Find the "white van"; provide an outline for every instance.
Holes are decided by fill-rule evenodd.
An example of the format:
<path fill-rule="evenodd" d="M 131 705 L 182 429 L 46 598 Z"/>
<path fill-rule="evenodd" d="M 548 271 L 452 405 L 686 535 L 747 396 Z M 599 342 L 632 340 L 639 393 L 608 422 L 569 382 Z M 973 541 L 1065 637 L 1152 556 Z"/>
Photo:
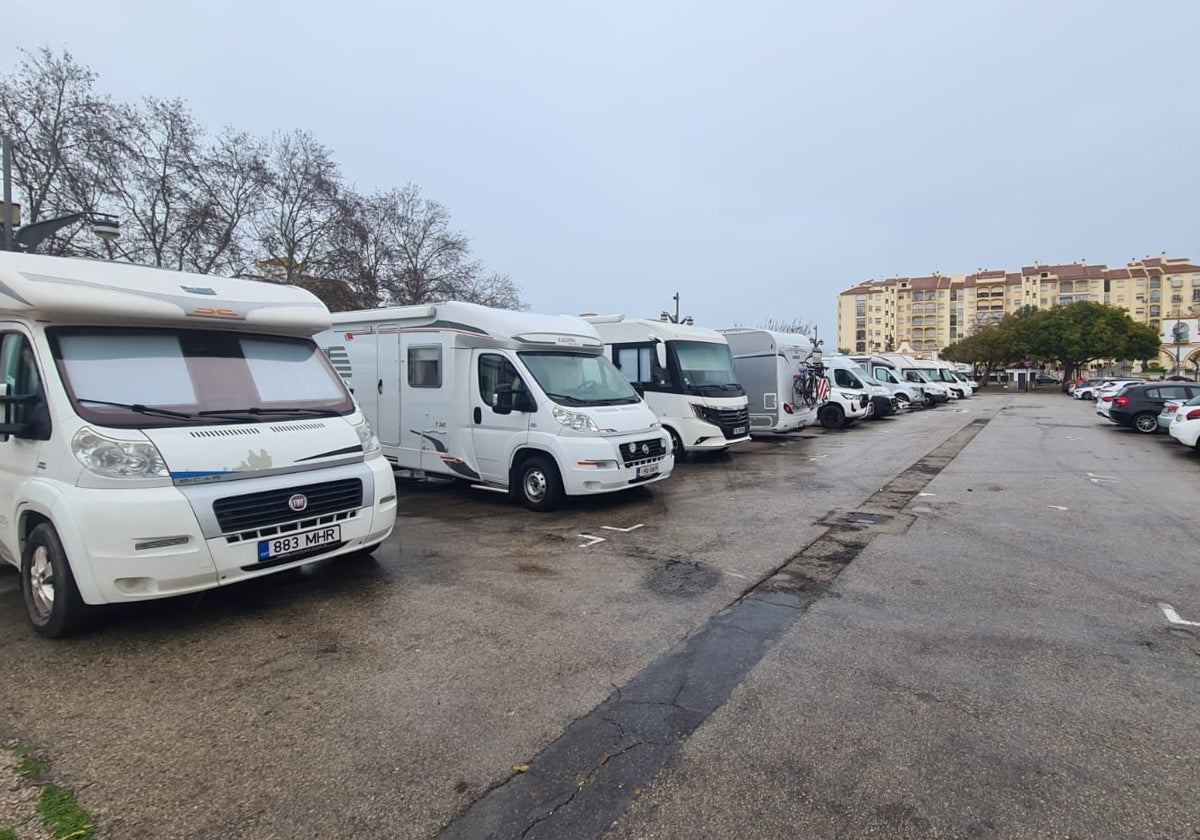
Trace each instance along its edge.
<path fill-rule="evenodd" d="M 940 374 L 935 374 L 930 362 L 899 353 L 882 354 L 881 358 L 893 364 L 906 381 L 922 387 L 927 397 L 927 406 L 960 398 L 958 393 L 942 380 Z"/>
<path fill-rule="evenodd" d="M 766 432 L 783 433 L 802 429 L 816 422 L 818 409 L 823 403 L 817 390 L 805 387 L 809 374 L 808 363 L 813 357 L 813 344 L 805 335 L 759 329 L 724 329 L 719 331 L 725 336 L 732 354 L 735 375 L 747 394 L 751 432 Z"/>
<path fill-rule="evenodd" d="M 719 332 L 690 325 L 645 319 L 627 319 L 620 314 L 585 318 L 595 327 L 608 349 L 611 360 L 640 393 L 670 435 L 678 458 L 690 452 L 719 451 L 748 440 L 750 429 L 748 399 L 733 369 L 733 361 L 727 340 Z"/>
<path fill-rule="evenodd" d="M 479 488 L 507 492 L 538 512 L 556 508 L 564 497 L 612 492 L 663 480 L 674 468 L 669 439 L 650 409 L 604 355 L 604 347 L 594 328 L 580 318 L 501 310 L 468 303 L 446 303 L 335 313 L 332 328 L 316 338 L 347 382 L 379 435 L 384 454 L 396 467 L 460 478 Z"/>
<path fill-rule="evenodd" d="M 310 336 L 329 326 L 329 313 L 318 299 L 300 288 L 81 259 L 0 252 L 0 407 L 0 559 L 19 567 L 23 594 L 32 627 L 44 637 L 64 636 L 83 625 L 90 605 L 131 602 L 204 590 L 379 545 L 392 531 L 396 509 L 394 479 L 369 425 Z"/>
<path fill-rule="evenodd" d="M 871 385 L 866 376 L 865 371 L 848 357 L 843 355 L 825 355 L 822 359 L 829 388 L 827 401 L 819 410 L 819 421 L 824 428 L 840 428 L 851 425 L 854 421 L 871 417 L 875 411 L 872 401 Z"/>
<path fill-rule="evenodd" d="M 903 373 L 891 362 L 878 355 L 852 355 L 851 359 L 863 367 L 869 377 L 890 391 L 900 406 L 906 408 L 919 405 L 929 407 L 947 399 L 944 394 L 940 400 L 931 394 L 926 394 L 926 384 L 923 380 L 915 382 L 906 379 Z"/>

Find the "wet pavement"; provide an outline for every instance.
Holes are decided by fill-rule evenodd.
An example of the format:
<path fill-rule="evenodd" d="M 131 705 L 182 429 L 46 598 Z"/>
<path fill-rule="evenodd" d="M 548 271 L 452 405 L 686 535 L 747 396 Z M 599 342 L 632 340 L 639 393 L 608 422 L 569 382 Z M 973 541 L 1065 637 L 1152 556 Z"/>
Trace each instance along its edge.
<path fill-rule="evenodd" d="M 1164 518 L 1170 499 L 1193 494 L 1200 461 L 1177 445 L 1100 425 L 1085 405 L 1056 395 L 996 395 L 856 427 L 751 443 L 736 453 L 683 463 L 671 479 L 624 495 L 584 500 L 556 514 L 529 514 L 498 496 L 436 482 L 402 485 L 397 533 L 374 557 L 323 564 L 292 580 L 263 580 L 204 596 L 110 611 L 96 630 L 77 639 L 48 644 L 25 629 L 13 573 L 0 572 L 0 737 L 16 737 L 48 756 L 53 779 L 76 788 L 106 837 L 527 837 L 1030 836 L 1188 836 L 1196 830 L 1200 743 L 1195 706 L 1200 645 L 1168 628 L 1155 598 L 1200 613 L 1194 547 L 1200 534 L 1182 509 Z"/>

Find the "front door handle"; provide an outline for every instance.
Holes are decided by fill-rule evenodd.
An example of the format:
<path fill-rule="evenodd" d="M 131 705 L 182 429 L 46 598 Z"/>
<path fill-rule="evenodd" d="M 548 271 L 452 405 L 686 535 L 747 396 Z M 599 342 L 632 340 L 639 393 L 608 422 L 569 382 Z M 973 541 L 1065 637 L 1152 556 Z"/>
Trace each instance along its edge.
<path fill-rule="evenodd" d="M 481 408 L 475 407 L 473 412 L 474 420 L 475 424 L 480 424 L 482 419 Z"/>
<path fill-rule="evenodd" d="M 383 380 L 380 378 L 377 383 L 377 393 L 381 395 L 383 390 Z"/>

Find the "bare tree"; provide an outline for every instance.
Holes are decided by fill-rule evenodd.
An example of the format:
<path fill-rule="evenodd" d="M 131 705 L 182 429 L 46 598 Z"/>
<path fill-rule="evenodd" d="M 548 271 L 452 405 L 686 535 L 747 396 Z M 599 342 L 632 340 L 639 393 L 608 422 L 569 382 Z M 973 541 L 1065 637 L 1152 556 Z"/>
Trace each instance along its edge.
<path fill-rule="evenodd" d="M 806 322 L 796 319 L 788 320 L 772 318 L 768 318 L 759 328 L 762 329 L 785 333 L 793 333 L 812 337 L 815 329 L 815 324 L 811 322 Z"/>
<path fill-rule="evenodd" d="M 73 213 L 99 210 L 102 199 L 97 164 L 111 153 L 113 105 L 92 90 L 97 75 L 76 63 L 70 53 L 55 54 L 45 47 L 35 52 L 23 51 L 24 57 L 12 78 L 0 80 L 0 120 L 13 138 L 14 184 L 26 224 Z M 70 240 L 80 228 L 67 228 L 42 249 L 48 252 L 69 250 Z"/>
<path fill-rule="evenodd" d="M 268 155 L 264 205 L 255 220 L 255 240 L 264 274 L 280 282 L 295 283 L 299 278 L 324 276 L 337 228 L 344 220 L 345 207 L 342 203 L 343 186 L 340 171 L 328 148 L 318 142 L 310 133 L 298 130 L 287 134 L 277 134 L 272 138 Z"/>

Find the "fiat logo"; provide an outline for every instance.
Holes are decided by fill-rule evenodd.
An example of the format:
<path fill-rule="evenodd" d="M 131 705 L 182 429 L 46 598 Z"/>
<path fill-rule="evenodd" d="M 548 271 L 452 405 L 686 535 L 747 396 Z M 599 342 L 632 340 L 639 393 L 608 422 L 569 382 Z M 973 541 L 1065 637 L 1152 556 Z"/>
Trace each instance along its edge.
<path fill-rule="evenodd" d="M 288 503 L 291 510 L 298 512 L 305 510 L 308 505 L 308 498 L 302 494 L 295 494 L 289 498 Z"/>

